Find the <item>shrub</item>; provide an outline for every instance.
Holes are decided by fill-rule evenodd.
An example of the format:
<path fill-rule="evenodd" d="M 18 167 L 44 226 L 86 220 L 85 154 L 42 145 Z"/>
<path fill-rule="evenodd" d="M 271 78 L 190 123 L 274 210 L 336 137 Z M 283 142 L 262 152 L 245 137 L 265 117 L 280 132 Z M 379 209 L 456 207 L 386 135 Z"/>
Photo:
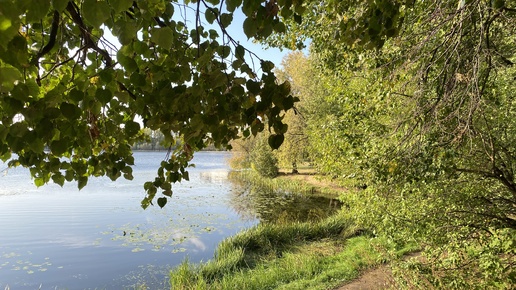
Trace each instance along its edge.
<path fill-rule="evenodd" d="M 278 165 L 278 161 L 272 150 L 268 144 L 266 136 L 259 136 L 255 146 L 254 147 L 251 152 L 251 165 L 252 169 L 262 176 L 270 178 L 273 178 L 277 176 L 279 171 Z"/>

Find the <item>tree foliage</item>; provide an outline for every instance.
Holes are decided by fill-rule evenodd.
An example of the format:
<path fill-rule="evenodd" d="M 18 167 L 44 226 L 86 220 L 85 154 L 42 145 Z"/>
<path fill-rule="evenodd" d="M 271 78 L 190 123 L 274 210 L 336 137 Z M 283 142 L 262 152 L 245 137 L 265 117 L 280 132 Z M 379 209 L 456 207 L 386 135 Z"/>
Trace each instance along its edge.
<path fill-rule="evenodd" d="M 306 92 L 310 76 L 308 73 L 309 68 L 304 54 L 298 51 L 286 55 L 282 61 L 282 68 L 275 71 L 279 81 L 287 81 L 291 86 L 291 93 L 297 102 L 293 110 L 286 112 L 283 120 L 288 127 L 288 131 L 285 135 L 285 139 L 282 145 L 278 150 L 276 155 L 280 166 L 284 168 L 291 168 L 293 173 L 298 173 L 297 167 L 304 162 L 309 161 L 308 138 L 305 130 L 306 126 L 304 101 L 300 101 L 301 98 L 307 95 Z"/>
<path fill-rule="evenodd" d="M 278 164 L 278 160 L 271 148 L 267 143 L 267 135 L 261 135 L 256 137 L 257 140 L 250 153 L 251 168 L 257 172 L 260 175 L 267 178 L 273 178 L 277 176 L 279 172 Z"/>
<path fill-rule="evenodd" d="M 359 223 L 394 239 L 418 241 L 426 251 L 430 263 L 416 266 L 415 281 L 403 281 L 409 286 L 426 281 L 440 288 L 510 288 L 515 282 L 516 193 L 514 186 L 516 180 L 514 126 L 516 117 L 514 107 L 516 46 L 515 7 L 513 1 L 480 1 L 345 1 L 305 2 L 306 10 L 302 21 L 287 20 L 287 36 L 269 39 L 268 44 L 291 46 L 300 34 L 312 40 L 310 47 L 310 68 L 304 72 L 314 77 L 312 90 L 304 92 L 301 102 L 308 100 L 307 127 L 311 151 L 315 164 L 321 171 L 362 189 L 356 195 L 343 196 Z M 378 16 L 374 23 L 370 21 L 373 14 Z"/>
<path fill-rule="evenodd" d="M 95 0 L 55 1 L 6 0 L 0 8 L 0 157 L 11 165 L 28 167 L 38 186 L 52 181 L 61 185 L 65 182 L 76 180 L 80 189 L 86 185 L 89 176 L 107 176 L 114 180 L 122 176 L 131 180 L 133 160 L 130 146 L 145 138 L 141 128 L 160 131 L 171 146 L 178 136 L 185 142 L 160 165 L 156 179 L 145 184 L 147 195 L 141 205 L 147 207 L 159 191 L 166 197 L 172 194 L 170 184 L 187 177 L 186 168 L 194 152 L 212 144 L 218 147 L 229 147 L 229 142 L 241 134 L 254 135 L 265 129 L 264 119 L 273 133 L 271 145 L 278 148 L 285 132 L 281 114 L 293 107 L 294 99 L 289 94 L 288 84 L 277 84 L 271 61 L 259 60 L 259 67 L 247 62 L 254 56 L 227 33 L 226 29 L 232 21 L 235 9 L 241 6 L 247 17 L 244 30 L 248 37 L 266 37 L 273 29 L 282 30 L 274 13 L 267 16 L 265 22 L 256 22 L 256 16 L 271 12 L 262 1 L 187 1 L 183 3 L 162 0 L 144 1 L 121 0 L 99 1 Z M 108 30 L 122 45 L 116 48 L 105 36 Z M 189 10 L 193 19 L 183 19 Z"/>

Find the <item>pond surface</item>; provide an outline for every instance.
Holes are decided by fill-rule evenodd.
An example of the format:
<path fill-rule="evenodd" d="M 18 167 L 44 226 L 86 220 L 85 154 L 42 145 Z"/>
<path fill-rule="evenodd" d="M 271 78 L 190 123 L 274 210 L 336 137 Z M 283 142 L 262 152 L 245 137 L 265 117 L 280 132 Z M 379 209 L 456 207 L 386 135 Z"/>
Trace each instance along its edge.
<path fill-rule="evenodd" d="M 144 195 L 143 183 L 154 179 L 156 171 L 167 152 L 135 152 L 134 181 L 120 180 L 113 182 L 107 178 L 91 178 L 84 190 L 78 191 L 75 183 L 67 184 L 62 188 L 53 183 L 36 189 L 26 169 L 20 168 L 5 170 L 7 165 L 0 163 L 0 170 L 4 170 L 0 176 L 0 289 L 115 289 L 132 288 L 137 285 L 145 285 L 151 289 L 168 288 L 168 274 L 170 269 L 179 264 L 186 258 L 193 263 L 211 259 L 218 243 L 224 239 L 275 215 L 271 213 L 269 204 L 281 204 L 270 201 L 276 198 L 285 200 L 285 196 L 277 197 L 268 194 L 259 198 L 249 196 L 248 191 L 228 181 L 229 168 L 226 162 L 231 154 L 226 152 L 198 152 L 194 157 L 195 168 L 190 168 L 190 181 L 173 185 L 174 195 L 163 210 L 156 206 L 143 210 L 139 204 Z M 322 201 L 322 212 L 329 205 L 334 208 L 331 202 Z M 268 209 L 267 214 L 260 207 Z M 303 199 L 302 204 L 309 203 Z"/>

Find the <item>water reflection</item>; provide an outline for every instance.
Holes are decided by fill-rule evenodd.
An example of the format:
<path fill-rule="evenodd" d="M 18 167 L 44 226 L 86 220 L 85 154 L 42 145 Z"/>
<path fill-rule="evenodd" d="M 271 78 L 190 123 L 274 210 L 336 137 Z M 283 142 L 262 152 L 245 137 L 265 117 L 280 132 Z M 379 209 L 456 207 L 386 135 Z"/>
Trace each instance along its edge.
<path fill-rule="evenodd" d="M 258 219 L 262 222 L 269 222 L 280 223 L 298 221 L 302 222 L 307 221 L 315 221 L 329 216 L 337 212 L 341 207 L 341 202 L 336 199 L 310 194 L 303 194 L 281 191 L 275 191 L 269 188 L 263 187 L 240 180 L 237 175 L 230 174 L 229 177 L 233 185 L 231 197 L 231 205 L 243 219 Z"/>
<path fill-rule="evenodd" d="M 75 183 L 67 184 L 62 188 L 53 183 L 37 189 L 32 182 L 27 169 L 19 168 L 10 169 L 6 175 L 0 174 L 0 289 L 38 289 L 41 284 L 43 289 L 121 289 L 144 284 L 150 289 L 167 289 L 168 271 L 187 257 L 192 262 L 211 259 L 217 245 L 226 238 L 257 224 L 259 219 L 263 222 L 301 220 L 311 220 L 323 217 L 336 211 L 339 206 L 335 200 L 284 193 L 280 194 L 239 183 L 228 183 L 227 152 L 201 152 L 193 159 L 197 166 L 189 170 L 191 180 L 174 185 L 174 194 L 165 208 L 151 207 L 144 211 L 139 205 L 144 193 L 142 189 L 143 182 L 154 179 L 157 167 L 163 159 L 165 153 L 155 152 L 135 152 L 134 181 L 119 180 L 113 183 L 107 178 L 91 179 L 86 187 L 79 192 Z"/>
<path fill-rule="evenodd" d="M 226 171 L 214 171 L 210 172 L 201 172 L 199 173 L 200 179 L 208 183 L 221 184 L 227 181 L 228 177 L 228 172 Z"/>
<path fill-rule="evenodd" d="M 21 290 L 37 289 L 42 285 L 41 289 L 121 289 L 144 285 L 150 289 L 166 289 L 169 270 L 183 261 L 186 257 L 193 262 L 211 259 L 218 243 L 227 237 L 256 224 L 258 220 L 242 220 L 229 204 L 231 184 L 227 180 L 228 168 L 225 161 L 228 155 L 224 152 L 201 152 L 193 159 L 197 166 L 189 169 L 191 180 L 174 185 L 174 193 L 166 208 L 151 207 L 143 211 L 139 205 L 144 195 L 143 183 L 154 178 L 157 168 L 166 153 L 154 152 L 135 152 L 134 181 L 120 180 L 113 182 L 106 178 L 91 179 L 83 190 L 78 191 L 75 183 L 67 184 L 62 188 L 53 183 L 37 189 L 30 178 L 28 170 L 23 168 L 9 169 L 6 175 L 0 174 L 0 289 L 7 288 Z M 0 162 L 0 171 L 6 165 Z"/>

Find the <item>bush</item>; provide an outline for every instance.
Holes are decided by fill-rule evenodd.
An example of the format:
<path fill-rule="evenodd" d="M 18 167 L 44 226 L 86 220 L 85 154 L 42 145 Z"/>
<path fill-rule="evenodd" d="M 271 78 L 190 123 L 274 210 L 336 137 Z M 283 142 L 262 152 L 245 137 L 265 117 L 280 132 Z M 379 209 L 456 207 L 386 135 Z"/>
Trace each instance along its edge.
<path fill-rule="evenodd" d="M 251 152 L 251 165 L 252 169 L 262 176 L 266 177 L 273 178 L 277 176 L 279 171 L 278 166 L 278 161 L 272 150 L 268 144 L 266 136 L 259 136 L 257 141 Z"/>

